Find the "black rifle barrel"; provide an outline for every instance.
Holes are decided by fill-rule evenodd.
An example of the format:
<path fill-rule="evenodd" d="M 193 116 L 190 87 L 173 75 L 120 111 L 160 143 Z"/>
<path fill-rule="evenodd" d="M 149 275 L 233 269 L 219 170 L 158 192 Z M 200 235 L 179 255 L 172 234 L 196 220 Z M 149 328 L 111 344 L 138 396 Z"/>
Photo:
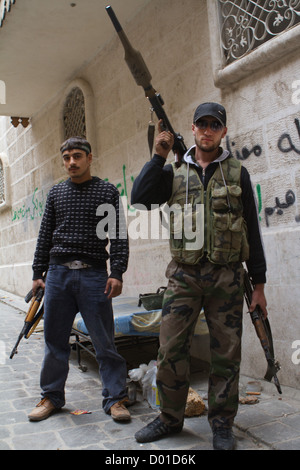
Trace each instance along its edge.
<path fill-rule="evenodd" d="M 113 24 L 116 30 L 124 48 L 125 52 L 125 60 L 135 80 L 138 85 L 143 87 L 147 97 L 148 93 L 156 93 L 151 84 L 152 77 L 148 69 L 140 52 L 134 49 L 131 44 L 121 26 L 112 8 L 109 5 L 106 9 Z"/>
<path fill-rule="evenodd" d="M 122 30 L 122 28 L 111 6 L 107 6 L 106 8 L 107 12 L 110 17 L 113 24 L 115 28 L 118 33 Z"/>
<path fill-rule="evenodd" d="M 157 114 L 158 119 L 163 121 L 162 126 L 162 130 L 169 130 L 174 136 L 173 152 L 179 156 L 179 158 L 183 156 L 187 150 L 182 136 L 175 132 L 163 108 L 163 100 L 160 94 L 156 92 L 151 83 L 152 77 L 148 69 L 140 52 L 134 49 L 131 44 L 121 26 L 111 6 L 107 6 L 106 10 L 119 36 L 125 51 L 125 60 L 137 84 L 138 85 L 143 87 L 146 96 L 149 100 L 155 113 Z"/>

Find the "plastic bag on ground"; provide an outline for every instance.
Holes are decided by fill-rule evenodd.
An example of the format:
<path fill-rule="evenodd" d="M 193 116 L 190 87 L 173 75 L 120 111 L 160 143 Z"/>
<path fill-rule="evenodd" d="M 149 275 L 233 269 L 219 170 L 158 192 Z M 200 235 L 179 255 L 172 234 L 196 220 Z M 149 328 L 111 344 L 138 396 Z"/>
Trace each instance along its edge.
<path fill-rule="evenodd" d="M 129 376 L 132 381 L 139 381 L 142 387 L 143 396 L 148 402 L 152 409 L 156 409 L 160 406 L 156 382 L 157 364 L 155 360 L 151 360 L 148 365 L 144 364 L 140 364 L 139 368 L 130 370 L 128 373 Z"/>

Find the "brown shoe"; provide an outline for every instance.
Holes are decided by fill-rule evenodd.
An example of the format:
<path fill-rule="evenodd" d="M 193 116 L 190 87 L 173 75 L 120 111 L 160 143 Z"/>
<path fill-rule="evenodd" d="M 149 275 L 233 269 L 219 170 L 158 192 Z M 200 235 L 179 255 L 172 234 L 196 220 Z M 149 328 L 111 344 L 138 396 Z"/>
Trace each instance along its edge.
<path fill-rule="evenodd" d="M 52 403 L 49 398 L 46 397 L 39 402 L 34 409 L 28 416 L 28 418 L 32 421 L 40 421 L 48 418 L 52 412 L 56 409 L 57 409 Z"/>
<path fill-rule="evenodd" d="M 129 421 L 131 418 L 130 414 L 124 403 L 129 401 L 126 397 L 126 399 L 120 401 L 111 406 L 110 411 L 112 418 L 117 421 Z"/>

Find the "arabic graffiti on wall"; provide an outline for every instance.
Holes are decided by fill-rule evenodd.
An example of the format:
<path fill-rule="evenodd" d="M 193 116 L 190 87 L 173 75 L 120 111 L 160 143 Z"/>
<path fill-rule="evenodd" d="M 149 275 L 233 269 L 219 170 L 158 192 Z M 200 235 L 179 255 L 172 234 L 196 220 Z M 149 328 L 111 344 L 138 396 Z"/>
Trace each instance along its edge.
<path fill-rule="evenodd" d="M 298 147 L 293 141 L 290 134 L 288 133 L 283 133 L 278 140 L 278 148 L 281 152 L 286 153 L 288 153 L 292 151 L 296 152 L 296 154 L 300 155 L 300 143 Z M 299 143 L 300 141 L 300 124 L 299 119 L 296 118 L 294 121 L 298 135 L 299 139 Z"/>
<path fill-rule="evenodd" d="M 296 152 L 297 155 L 300 155 L 300 122 L 298 118 L 294 118 L 294 122 L 299 139 L 299 144 L 294 142 L 292 138 L 291 134 L 286 132 L 282 133 L 278 139 L 277 144 L 278 150 L 283 153 Z M 239 160 L 243 161 L 248 159 L 252 155 L 258 157 L 262 155 L 263 151 L 261 144 L 255 144 L 250 150 L 247 146 L 243 146 L 241 150 L 236 150 L 232 148 L 235 147 L 235 141 L 231 141 L 227 135 L 226 140 L 226 146 L 228 151 Z"/>
<path fill-rule="evenodd" d="M 258 204 L 258 209 L 260 220 L 262 216 L 262 212 L 264 212 L 264 217 L 267 228 L 270 226 L 270 217 L 275 214 L 279 216 L 283 215 L 285 210 L 292 206 L 296 203 L 296 195 L 292 189 L 287 189 L 285 195 L 284 200 L 280 200 L 278 196 L 274 196 L 274 204 L 263 209 L 262 198 L 262 191 L 261 184 L 256 184 L 256 189 Z M 299 143 L 294 140 L 289 132 L 285 132 L 280 135 L 277 141 L 277 147 L 279 151 L 286 154 L 293 152 L 300 156 L 300 123 L 298 118 L 294 118 L 294 124 L 297 132 L 297 136 L 299 139 Z M 244 161 L 248 159 L 252 155 L 259 158 L 263 153 L 263 147 L 258 143 L 249 148 L 245 146 L 240 149 L 235 148 L 236 143 L 227 136 L 226 139 L 226 145 L 227 149 L 233 156 L 239 160 Z M 295 222 L 300 222 L 300 214 L 295 215 Z"/>
<path fill-rule="evenodd" d="M 122 182 L 116 184 L 116 188 L 117 188 L 119 192 L 121 197 L 126 197 L 127 199 L 127 201 L 129 201 L 127 187 L 126 166 L 127 165 L 123 164 L 122 171 L 123 178 Z M 136 210 L 135 209 L 131 207 L 129 203 L 127 203 L 127 208 L 129 212 L 133 212 Z M 134 177 L 132 176 L 130 176 L 130 182 L 133 183 L 134 181 Z M 108 178 L 105 178 L 106 181 L 108 181 Z"/>
<path fill-rule="evenodd" d="M 43 190 L 39 191 L 36 187 L 29 201 L 24 202 L 23 205 L 15 209 L 12 209 L 11 213 L 12 217 L 12 221 L 14 221 L 22 219 L 26 219 L 33 220 L 37 218 L 42 216 L 44 211 L 46 199 Z"/>

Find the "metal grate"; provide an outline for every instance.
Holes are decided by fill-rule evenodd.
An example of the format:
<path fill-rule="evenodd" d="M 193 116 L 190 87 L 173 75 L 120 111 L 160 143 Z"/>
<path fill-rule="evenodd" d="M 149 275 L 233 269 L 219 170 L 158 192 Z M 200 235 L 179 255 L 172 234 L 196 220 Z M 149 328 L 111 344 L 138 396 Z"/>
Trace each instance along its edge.
<path fill-rule="evenodd" d="M 11 6 L 15 4 L 15 0 L 0 0 L 0 27 L 2 27 L 3 23 L 7 13 L 10 12 L 11 8 Z"/>
<path fill-rule="evenodd" d="M 221 41 L 226 65 L 240 58 L 260 45 L 292 27 L 300 22 L 300 0 L 259 0 L 255 1 L 249 0 L 218 0 L 219 11 L 221 20 Z"/>
<path fill-rule="evenodd" d="M 63 113 L 64 131 L 64 138 L 67 139 L 73 136 L 77 136 L 86 137 L 86 130 L 85 107 L 84 96 L 80 88 L 76 87 L 71 90 L 71 91 L 67 97 L 65 104 Z"/>

